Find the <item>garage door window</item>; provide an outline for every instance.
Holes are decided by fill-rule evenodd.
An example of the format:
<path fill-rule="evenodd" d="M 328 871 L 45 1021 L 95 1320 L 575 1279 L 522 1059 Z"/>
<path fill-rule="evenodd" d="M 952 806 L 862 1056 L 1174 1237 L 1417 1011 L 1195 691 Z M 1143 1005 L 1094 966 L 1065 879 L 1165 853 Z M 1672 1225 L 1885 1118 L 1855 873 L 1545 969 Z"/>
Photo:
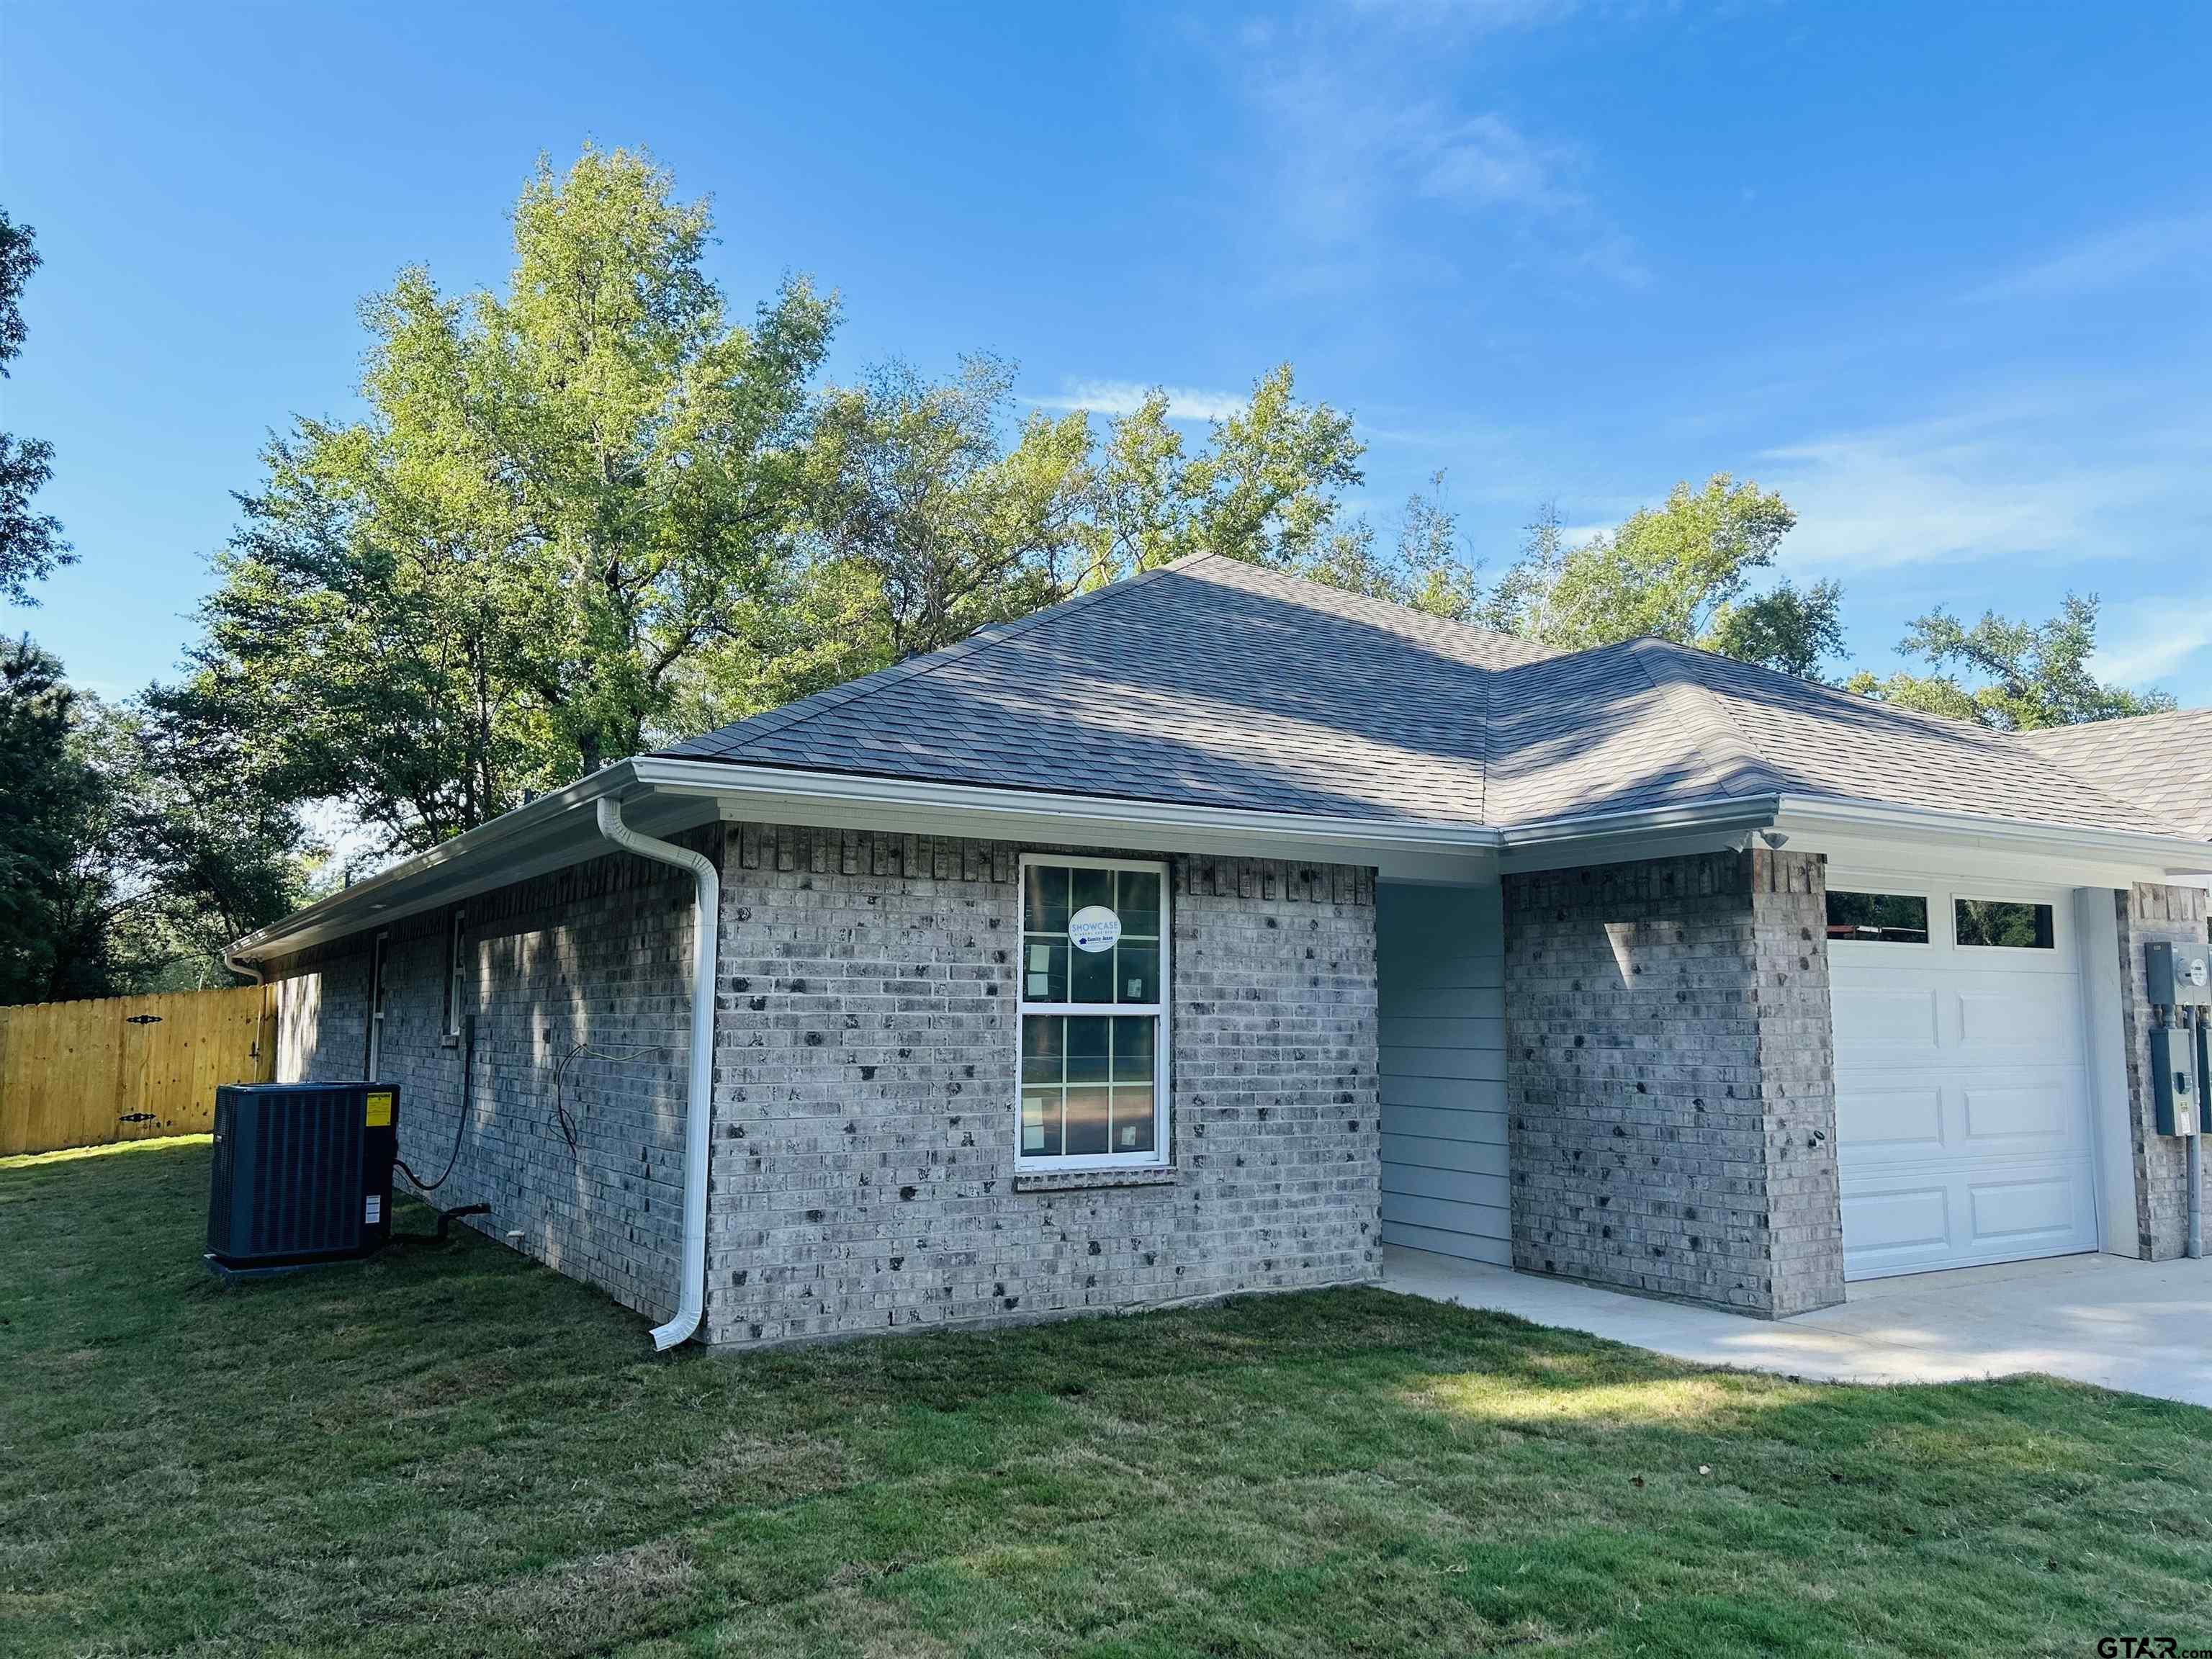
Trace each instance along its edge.
<path fill-rule="evenodd" d="M 2053 908 L 2049 904 L 1962 897 L 1954 899 L 1954 921 L 1956 941 L 1960 947 L 1989 947 L 2049 951 L 2055 948 Z"/>
<path fill-rule="evenodd" d="M 1923 896 L 1860 892 L 1831 890 L 1826 896 L 1827 936 L 1831 940 L 1892 944 L 1928 945 L 1928 899 Z"/>

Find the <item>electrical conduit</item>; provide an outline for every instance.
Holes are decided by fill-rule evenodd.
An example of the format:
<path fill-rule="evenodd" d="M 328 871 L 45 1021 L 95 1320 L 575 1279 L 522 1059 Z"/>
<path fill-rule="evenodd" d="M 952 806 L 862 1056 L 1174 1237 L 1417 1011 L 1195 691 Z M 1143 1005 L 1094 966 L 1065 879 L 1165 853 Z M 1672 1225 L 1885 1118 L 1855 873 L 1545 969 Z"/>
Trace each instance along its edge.
<path fill-rule="evenodd" d="M 711 1091 L 719 916 L 719 875 L 712 860 L 703 854 L 637 832 L 624 823 L 618 802 L 604 795 L 597 800 L 597 825 L 605 838 L 635 854 L 691 871 L 696 881 L 691 1025 L 686 1121 L 679 1300 L 673 1318 L 651 1332 L 656 1350 L 666 1350 L 691 1338 L 702 1320 L 706 1269 L 708 1168 L 711 1139 Z"/>

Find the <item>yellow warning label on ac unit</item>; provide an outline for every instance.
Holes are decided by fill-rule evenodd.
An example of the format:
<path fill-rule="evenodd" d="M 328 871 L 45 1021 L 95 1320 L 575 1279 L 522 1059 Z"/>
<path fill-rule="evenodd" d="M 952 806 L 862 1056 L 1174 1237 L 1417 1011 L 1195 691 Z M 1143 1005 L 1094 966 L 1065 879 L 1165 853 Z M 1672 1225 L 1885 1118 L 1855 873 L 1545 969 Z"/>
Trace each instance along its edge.
<path fill-rule="evenodd" d="M 366 1096 L 366 1126 L 373 1127 L 390 1127 L 392 1121 L 393 1094 L 390 1091 L 374 1091 Z"/>

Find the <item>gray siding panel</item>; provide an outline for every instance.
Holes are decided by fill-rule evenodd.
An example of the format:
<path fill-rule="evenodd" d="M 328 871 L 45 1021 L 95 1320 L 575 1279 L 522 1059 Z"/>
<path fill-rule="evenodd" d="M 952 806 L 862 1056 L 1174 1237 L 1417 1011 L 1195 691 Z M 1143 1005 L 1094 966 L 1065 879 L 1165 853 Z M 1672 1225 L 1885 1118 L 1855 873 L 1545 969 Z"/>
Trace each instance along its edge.
<path fill-rule="evenodd" d="M 1409 1139 L 1426 1139 L 1484 1142 L 1504 1146 L 1508 1139 L 1503 1105 L 1497 1110 L 1395 1106 L 1385 1098 L 1382 1107 L 1383 1133 Z"/>
<path fill-rule="evenodd" d="M 1392 1165 L 1412 1166 L 1426 1172 L 1459 1170 L 1504 1178 L 1508 1172 L 1508 1150 L 1503 1141 L 1476 1141 L 1445 1138 L 1419 1137 L 1393 1133 L 1383 1136 L 1382 1152 L 1387 1177 Z"/>
<path fill-rule="evenodd" d="M 1387 1242 L 1406 1248 L 1446 1255 L 1505 1267 L 1512 1266 L 1510 1240 L 1474 1237 L 1462 1233 L 1432 1229 L 1404 1223 L 1385 1221 L 1383 1232 Z"/>
<path fill-rule="evenodd" d="M 1382 1235 L 1385 1243 L 1500 1265 L 1510 1263 L 1502 904 L 1498 887 L 1440 888 L 1385 884 L 1377 888 L 1379 1090 L 1382 1124 Z"/>

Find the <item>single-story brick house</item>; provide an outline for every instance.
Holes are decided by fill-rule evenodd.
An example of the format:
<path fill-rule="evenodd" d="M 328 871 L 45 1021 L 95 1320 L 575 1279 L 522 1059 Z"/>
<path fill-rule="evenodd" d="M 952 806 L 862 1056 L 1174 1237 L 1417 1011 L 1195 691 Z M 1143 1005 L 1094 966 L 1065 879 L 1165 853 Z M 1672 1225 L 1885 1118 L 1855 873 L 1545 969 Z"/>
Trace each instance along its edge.
<path fill-rule="evenodd" d="M 2203 939 L 2212 835 L 2212 711 L 2016 738 L 1923 715 L 1650 639 L 1565 654 L 1208 556 L 1113 586 L 771 713 L 608 768 L 311 907 L 234 947 L 281 990 L 281 1077 L 397 1081 L 404 1158 L 446 1204 L 488 1203 L 485 1230 L 660 1322 L 658 1340 L 734 1344 L 1010 1320 L 1377 1278 L 1386 1243 L 1779 1317 L 1838 1301 L 1851 1279 L 2083 1250 L 2166 1259 L 2184 1249 L 2184 1146 L 2152 1128 L 2143 944 Z"/>

